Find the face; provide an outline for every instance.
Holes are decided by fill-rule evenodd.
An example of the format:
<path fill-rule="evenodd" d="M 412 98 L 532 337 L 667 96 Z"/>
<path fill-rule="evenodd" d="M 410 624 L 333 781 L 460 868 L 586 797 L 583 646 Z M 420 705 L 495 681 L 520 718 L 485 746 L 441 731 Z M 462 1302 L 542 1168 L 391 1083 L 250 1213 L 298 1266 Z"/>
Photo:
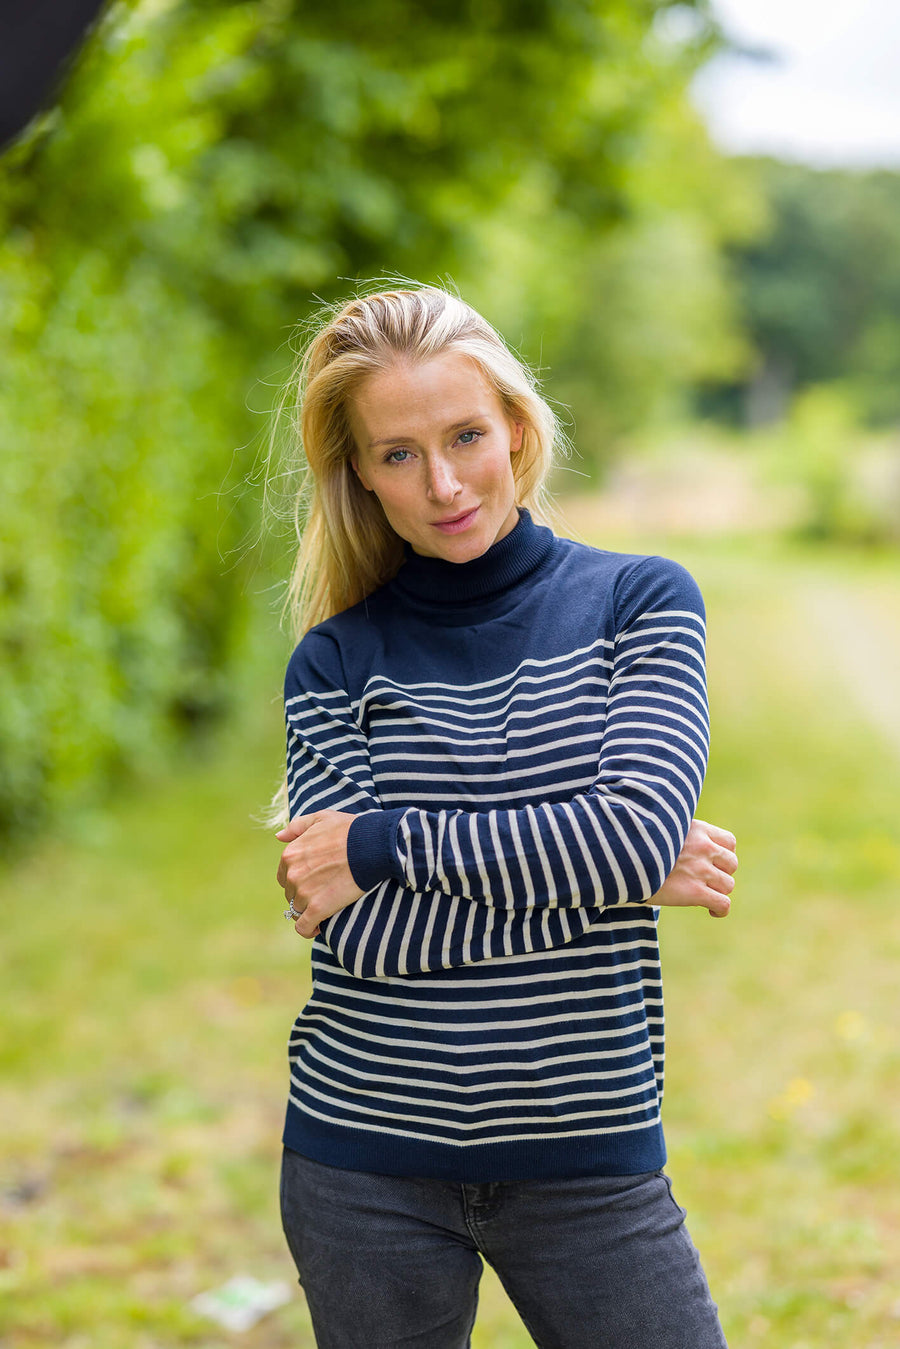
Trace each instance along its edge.
<path fill-rule="evenodd" d="M 421 555 L 459 562 L 473 560 L 510 532 L 518 521 L 511 456 L 520 450 L 523 427 L 508 417 L 498 397 L 470 358 L 452 350 L 422 362 L 400 362 L 364 380 L 349 403 L 350 426 L 357 451 L 350 461 L 363 486 L 377 496 L 393 529 Z"/>

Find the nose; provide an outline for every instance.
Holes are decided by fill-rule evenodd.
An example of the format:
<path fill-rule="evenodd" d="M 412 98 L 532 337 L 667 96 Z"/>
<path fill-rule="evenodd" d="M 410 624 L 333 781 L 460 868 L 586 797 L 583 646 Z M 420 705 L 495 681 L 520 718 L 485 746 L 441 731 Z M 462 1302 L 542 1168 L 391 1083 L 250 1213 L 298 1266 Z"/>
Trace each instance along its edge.
<path fill-rule="evenodd" d="M 441 455 L 430 460 L 428 466 L 428 475 L 426 489 L 429 499 L 440 504 L 450 504 L 461 489 L 460 485 L 451 462 Z"/>

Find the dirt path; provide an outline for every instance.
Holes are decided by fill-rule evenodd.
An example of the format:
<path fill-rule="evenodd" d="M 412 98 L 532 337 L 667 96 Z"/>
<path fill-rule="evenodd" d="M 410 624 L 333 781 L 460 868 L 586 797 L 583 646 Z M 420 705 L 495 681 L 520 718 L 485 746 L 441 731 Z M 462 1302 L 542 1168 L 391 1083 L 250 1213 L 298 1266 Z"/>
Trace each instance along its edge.
<path fill-rule="evenodd" d="M 884 579 L 871 583 L 862 578 L 857 582 L 819 579 L 802 582 L 799 597 L 828 655 L 829 662 L 846 689 L 848 697 L 900 756 L 900 578 L 889 593 Z"/>

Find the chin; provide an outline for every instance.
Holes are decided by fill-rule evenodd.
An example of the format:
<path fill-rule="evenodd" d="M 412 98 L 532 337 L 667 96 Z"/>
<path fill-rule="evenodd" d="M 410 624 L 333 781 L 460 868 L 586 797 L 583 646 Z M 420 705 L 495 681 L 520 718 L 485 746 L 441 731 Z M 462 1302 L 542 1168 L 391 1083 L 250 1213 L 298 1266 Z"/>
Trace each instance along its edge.
<path fill-rule="evenodd" d="M 487 539 L 480 535 L 476 537 L 458 537 L 454 539 L 442 539 L 438 545 L 440 550 L 437 555 L 448 561 L 460 563 L 471 561 L 483 555 L 491 546 L 493 539 Z"/>

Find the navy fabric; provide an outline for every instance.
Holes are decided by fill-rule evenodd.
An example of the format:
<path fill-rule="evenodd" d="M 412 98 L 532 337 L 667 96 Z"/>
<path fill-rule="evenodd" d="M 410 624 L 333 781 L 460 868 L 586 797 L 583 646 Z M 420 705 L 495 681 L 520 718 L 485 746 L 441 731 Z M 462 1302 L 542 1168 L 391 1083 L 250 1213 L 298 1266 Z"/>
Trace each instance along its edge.
<path fill-rule="evenodd" d="M 351 870 L 367 894 L 323 924 L 313 947 L 313 994 L 290 1036 L 291 1088 L 284 1137 L 287 1146 L 322 1163 L 364 1171 L 467 1181 L 643 1173 L 662 1167 L 663 1004 L 653 896 L 674 864 L 698 801 L 708 752 L 703 603 L 693 579 L 673 561 L 606 552 L 556 537 L 523 512 L 515 529 L 483 556 L 462 566 L 410 554 L 396 579 L 358 605 L 311 630 L 293 654 L 284 684 L 291 816 L 331 807 L 357 814 L 348 839 Z"/>

